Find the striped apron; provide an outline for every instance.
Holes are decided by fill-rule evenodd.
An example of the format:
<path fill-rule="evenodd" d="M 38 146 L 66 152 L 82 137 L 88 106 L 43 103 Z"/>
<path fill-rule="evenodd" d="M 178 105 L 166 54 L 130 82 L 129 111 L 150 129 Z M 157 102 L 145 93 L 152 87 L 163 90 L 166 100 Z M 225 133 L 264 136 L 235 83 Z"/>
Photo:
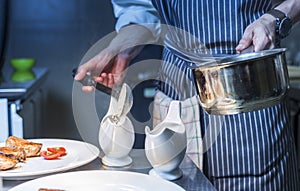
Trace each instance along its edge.
<path fill-rule="evenodd" d="M 214 115 L 208 115 L 195 101 L 196 92 L 192 72 L 189 66 L 195 64 L 182 56 L 179 51 L 166 45 L 163 52 L 163 63 L 160 79 L 163 83 L 158 86 L 160 91 L 156 96 L 154 105 L 167 109 L 168 105 L 172 99 L 182 100 L 184 108 L 191 108 L 184 114 L 183 121 L 187 119 L 187 128 L 193 128 L 196 135 L 189 138 L 196 138 L 196 145 L 188 150 L 201 156 L 195 162 L 201 169 L 218 190 L 267 190 L 298 190 L 298 176 L 293 133 L 289 123 L 286 102 L 272 107 L 248 113 L 222 116 Z M 170 34 L 170 42 L 181 46 L 182 50 L 199 51 L 200 42 L 213 54 L 235 54 L 235 48 L 242 36 L 244 29 L 251 23 L 272 7 L 271 0 L 162 0 L 152 0 L 154 6 L 158 11 L 164 24 L 177 27 L 197 37 L 193 38 L 184 35 Z M 159 114 L 154 113 L 154 122 L 159 123 L 167 113 L 163 112 Z"/>

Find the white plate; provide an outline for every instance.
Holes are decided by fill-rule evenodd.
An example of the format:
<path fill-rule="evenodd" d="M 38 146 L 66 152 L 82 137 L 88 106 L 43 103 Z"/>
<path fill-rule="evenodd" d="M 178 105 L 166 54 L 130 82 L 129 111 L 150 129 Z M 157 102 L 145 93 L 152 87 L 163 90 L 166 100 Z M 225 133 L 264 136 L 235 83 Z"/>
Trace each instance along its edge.
<path fill-rule="evenodd" d="M 16 168 L 9 170 L 0 172 L 3 179 L 10 180 L 21 180 L 32 179 L 44 175 L 69 170 L 86 164 L 90 162 L 99 156 L 99 149 L 95 146 L 88 143 L 83 142 L 74 140 L 62 139 L 28 139 L 31 141 L 43 144 L 42 150 L 46 150 L 47 147 L 57 147 L 61 146 L 65 147 L 67 151 L 67 155 L 64 156 L 57 160 L 46 160 L 42 157 L 37 157 L 27 158 L 26 163 L 18 163 Z M 4 146 L 5 144 L 1 142 L 0 146 Z"/>
<path fill-rule="evenodd" d="M 90 191 L 97 191 L 101 190 L 110 191 L 184 191 L 184 189 L 174 183 L 158 178 L 148 175 L 134 172 L 120 171 L 96 170 L 90 171 L 80 171 L 70 172 L 48 176 L 29 181 L 25 183 L 19 185 L 9 190 L 10 191 L 36 191 L 40 188 L 57 189 L 61 189 L 67 191 L 81 191 L 85 190 Z"/>

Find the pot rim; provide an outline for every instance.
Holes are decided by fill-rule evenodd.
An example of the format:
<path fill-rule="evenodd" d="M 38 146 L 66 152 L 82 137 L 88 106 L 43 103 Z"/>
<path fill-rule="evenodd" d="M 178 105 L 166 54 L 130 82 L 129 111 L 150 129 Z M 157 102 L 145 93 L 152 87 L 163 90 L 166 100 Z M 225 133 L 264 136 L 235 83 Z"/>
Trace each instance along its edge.
<path fill-rule="evenodd" d="M 202 62 L 201 61 L 201 59 L 198 60 L 199 62 L 192 66 L 192 69 L 197 69 L 201 68 L 205 69 L 213 67 L 218 67 L 222 66 L 222 67 L 230 65 L 235 65 L 242 62 L 256 61 L 257 60 L 263 59 L 284 53 L 288 49 L 284 48 L 275 48 L 277 49 L 263 50 L 256 52 L 245 53 L 219 57 L 217 56 L 211 57 L 214 58 L 210 61 Z"/>

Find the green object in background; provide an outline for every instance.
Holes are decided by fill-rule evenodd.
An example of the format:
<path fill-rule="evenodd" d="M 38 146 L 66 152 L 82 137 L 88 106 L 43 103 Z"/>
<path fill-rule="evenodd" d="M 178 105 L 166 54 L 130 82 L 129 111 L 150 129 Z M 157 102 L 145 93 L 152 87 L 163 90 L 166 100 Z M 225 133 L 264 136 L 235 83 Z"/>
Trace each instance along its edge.
<path fill-rule="evenodd" d="M 23 82 L 35 79 L 35 75 L 34 72 L 33 72 L 30 70 L 25 70 L 23 71 L 15 71 L 11 76 L 11 80 L 17 82 Z"/>
<path fill-rule="evenodd" d="M 35 59 L 31 58 L 14 58 L 10 60 L 10 63 L 13 68 L 17 71 L 30 71 L 35 64 Z"/>
<path fill-rule="evenodd" d="M 32 68 L 35 64 L 35 59 L 31 58 L 14 58 L 10 60 L 10 63 L 13 68 L 14 68 L 14 72 L 11 76 L 11 80 L 17 82 L 23 82 L 35 79 L 35 75 L 33 71 L 32 72 Z"/>

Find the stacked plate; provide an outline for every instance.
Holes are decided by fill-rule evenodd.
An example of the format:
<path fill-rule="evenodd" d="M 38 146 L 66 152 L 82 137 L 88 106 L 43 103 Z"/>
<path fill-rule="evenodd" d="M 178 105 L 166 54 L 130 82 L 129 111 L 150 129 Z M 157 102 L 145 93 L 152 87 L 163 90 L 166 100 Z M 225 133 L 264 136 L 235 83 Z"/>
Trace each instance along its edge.
<path fill-rule="evenodd" d="M 23 163 L 18 163 L 16 167 L 13 169 L 5 171 L 1 171 L 1 175 L 4 180 L 26 180 L 36 178 L 41 176 L 64 171 L 72 169 L 86 164 L 96 159 L 99 155 L 99 149 L 95 146 L 88 143 L 83 142 L 75 140 L 61 139 L 27 139 L 37 143 L 42 143 L 43 145 L 41 150 L 45 150 L 49 147 L 62 147 L 66 148 L 67 154 L 60 159 L 56 160 L 46 160 L 41 157 L 35 157 L 29 158 Z M 0 146 L 4 146 L 6 144 L 1 142 Z"/>
<path fill-rule="evenodd" d="M 47 189 L 59 190 L 66 191 L 81 191 L 85 190 L 90 191 L 97 191 L 101 190 L 110 191 L 119 191 L 123 190 L 132 191 L 165 191 L 169 190 L 176 191 L 185 191 L 181 187 L 171 182 L 159 178 L 144 174 L 134 172 L 122 171 L 95 170 L 94 170 L 92 171 L 82 171 L 63 173 L 55 175 L 51 175 L 26 182 L 13 188 L 8 191 L 37 191 L 42 188 Z"/>
<path fill-rule="evenodd" d="M 84 165 L 96 159 L 100 153 L 97 147 L 88 143 L 74 140 L 60 139 L 28 139 L 31 141 L 43 144 L 42 150 L 45 150 L 49 147 L 64 147 L 68 154 L 56 160 L 46 160 L 42 157 L 38 157 L 28 158 L 25 163 L 18 163 L 19 166 L 11 170 L 1 171 L 0 176 L 5 180 L 30 180 L 12 188 L 8 191 L 39 191 L 40 188 L 67 191 L 80 191 L 85 190 L 92 191 L 105 190 L 110 191 L 123 190 L 134 191 L 138 190 L 149 191 L 163 191 L 167 190 L 178 191 L 183 191 L 185 190 L 176 184 L 160 178 L 141 173 L 125 171 L 99 170 L 74 171 L 61 173 L 68 170 Z M 0 146 L 4 146 L 6 143 L 0 143 Z M 0 189 L 2 188 L 0 181 Z"/>

